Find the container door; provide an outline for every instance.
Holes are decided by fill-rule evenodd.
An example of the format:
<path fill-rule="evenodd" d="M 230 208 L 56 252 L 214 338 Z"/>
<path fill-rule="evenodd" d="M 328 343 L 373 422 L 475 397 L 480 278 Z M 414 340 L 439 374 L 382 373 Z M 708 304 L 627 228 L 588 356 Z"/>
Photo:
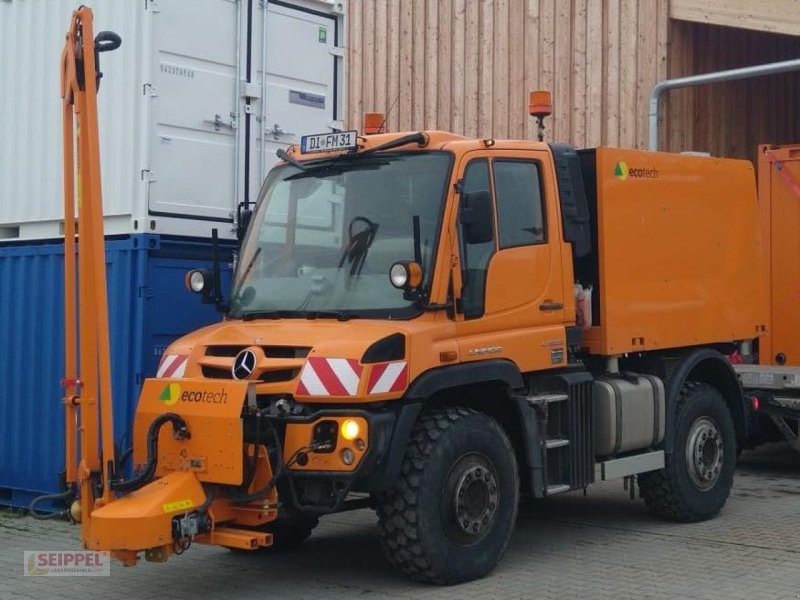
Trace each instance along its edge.
<path fill-rule="evenodd" d="M 262 81 L 264 5 L 254 1 L 253 10 L 259 14 L 253 20 L 252 62 L 256 67 L 250 79 L 256 87 L 253 92 L 263 95 L 265 101 L 254 107 L 255 115 L 251 113 L 250 146 L 249 200 L 254 202 L 266 172 L 278 161 L 275 150 L 299 143 L 301 135 L 333 131 L 340 128 L 338 109 L 337 61 L 341 60 L 337 45 L 338 30 L 337 15 L 281 3 L 269 2 L 266 6 L 266 81 Z"/>
<path fill-rule="evenodd" d="M 148 199 L 150 215 L 219 221 L 230 220 L 235 203 L 238 96 L 237 83 L 237 40 L 241 34 L 236 19 L 241 19 L 242 11 L 234 0 L 159 0 L 152 8 L 152 28 L 154 60 L 151 84 L 144 86 L 143 92 L 152 96 L 152 132 L 149 140 L 151 160 L 149 170 L 142 175 L 150 180 Z"/>

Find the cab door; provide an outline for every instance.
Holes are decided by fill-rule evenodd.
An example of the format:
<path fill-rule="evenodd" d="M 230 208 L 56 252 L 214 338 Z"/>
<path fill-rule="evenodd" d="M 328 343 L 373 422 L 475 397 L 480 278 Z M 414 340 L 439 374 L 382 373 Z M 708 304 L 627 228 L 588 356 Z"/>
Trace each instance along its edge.
<path fill-rule="evenodd" d="M 565 285 L 562 263 L 563 244 L 552 173 L 547 168 L 551 163 L 546 152 L 493 151 L 467 153 L 463 158 L 459 169 L 462 174 L 460 203 L 470 193 L 487 190 L 492 197 L 493 240 L 472 243 L 460 222 L 458 228 L 460 261 L 462 273 L 462 290 L 457 324 L 460 360 L 467 361 L 503 358 L 513 360 L 523 372 L 563 366 L 567 363 L 565 332 L 566 321 L 565 294 L 573 287 Z"/>

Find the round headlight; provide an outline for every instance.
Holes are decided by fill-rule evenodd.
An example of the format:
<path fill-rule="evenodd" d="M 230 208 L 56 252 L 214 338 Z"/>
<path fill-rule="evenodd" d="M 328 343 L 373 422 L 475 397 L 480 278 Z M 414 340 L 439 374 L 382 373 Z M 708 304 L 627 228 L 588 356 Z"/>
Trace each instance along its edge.
<path fill-rule="evenodd" d="M 200 270 L 194 270 L 189 272 L 187 276 L 187 280 L 188 286 L 191 291 L 195 293 L 200 293 L 204 291 L 205 285 L 205 276 Z"/>
<path fill-rule="evenodd" d="M 395 287 L 402 289 L 408 284 L 409 278 L 409 272 L 407 266 L 402 263 L 396 263 L 391 266 L 389 275 L 391 284 Z"/>

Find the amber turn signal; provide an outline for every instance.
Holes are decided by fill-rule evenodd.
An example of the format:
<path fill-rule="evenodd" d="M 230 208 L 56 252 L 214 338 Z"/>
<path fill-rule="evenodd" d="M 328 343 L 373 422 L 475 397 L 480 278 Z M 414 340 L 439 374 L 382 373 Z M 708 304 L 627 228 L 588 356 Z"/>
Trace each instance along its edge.
<path fill-rule="evenodd" d="M 341 436 L 346 440 L 351 441 L 355 439 L 359 436 L 360 430 L 360 426 L 356 421 L 348 419 L 342 422 L 340 430 Z"/>
<path fill-rule="evenodd" d="M 374 113 L 370 112 L 364 114 L 363 131 L 365 135 L 372 135 L 385 132 L 383 128 L 385 121 L 385 117 L 383 113 Z"/>
<path fill-rule="evenodd" d="M 552 100 L 551 93 L 548 91 L 539 90 L 530 92 L 529 99 L 529 115 L 536 117 L 545 117 L 552 114 Z"/>

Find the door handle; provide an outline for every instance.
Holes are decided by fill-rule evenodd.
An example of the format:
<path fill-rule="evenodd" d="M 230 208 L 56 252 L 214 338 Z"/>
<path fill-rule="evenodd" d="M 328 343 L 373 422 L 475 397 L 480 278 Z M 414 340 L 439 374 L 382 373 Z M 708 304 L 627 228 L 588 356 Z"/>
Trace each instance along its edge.
<path fill-rule="evenodd" d="M 547 301 L 539 305 L 539 310 L 544 312 L 545 311 L 555 311 L 563 309 L 563 304 L 559 302 Z"/>

